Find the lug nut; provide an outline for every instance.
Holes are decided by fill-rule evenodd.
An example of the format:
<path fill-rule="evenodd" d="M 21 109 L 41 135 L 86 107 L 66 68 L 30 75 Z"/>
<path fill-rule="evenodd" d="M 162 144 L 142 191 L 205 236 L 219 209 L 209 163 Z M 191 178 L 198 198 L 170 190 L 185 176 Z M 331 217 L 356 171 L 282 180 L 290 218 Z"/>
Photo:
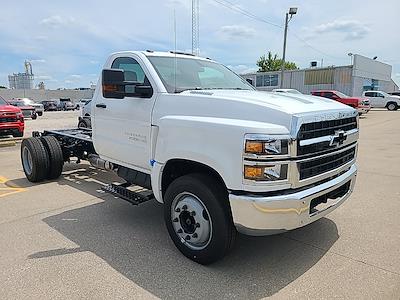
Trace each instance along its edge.
<path fill-rule="evenodd" d="M 183 234 L 183 230 L 182 229 L 178 229 L 177 233 L 181 234 L 182 232 Z"/>
<path fill-rule="evenodd" d="M 183 205 L 182 208 L 183 210 L 187 210 L 187 205 Z"/>
<path fill-rule="evenodd" d="M 197 238 L 198 236 L 197 232 L 196 234 L 195 232 L 192 236 L 193 238 Z"/>
<path fill-rule="evenodd" d="M 173 221 L 174 222 L 178 222 L 178 218 L 174 218 Z"/>
<path fill-rule="evenodd" d="M 191 238 L 188 234 L 185 238 L 185 240 L 190 240 Z"/>
<path fill-rule="evenodd" d="M 189 214 L 194 217 L 195 215 L 196 217 L 196 212 L 194 211 L 193 211 Z"/>

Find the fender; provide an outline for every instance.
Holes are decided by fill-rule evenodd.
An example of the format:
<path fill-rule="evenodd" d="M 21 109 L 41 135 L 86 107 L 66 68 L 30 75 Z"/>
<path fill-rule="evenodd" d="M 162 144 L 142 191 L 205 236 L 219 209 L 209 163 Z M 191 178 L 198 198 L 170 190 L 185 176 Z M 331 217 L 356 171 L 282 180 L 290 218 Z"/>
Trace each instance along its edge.
<path fill-rule="evenodd" d="M 289 134 L 288 130 L 283 126 L 261 122 L 244 120 L 209 117 L 187 116 L 166 116 L 159 119 L 158 132 L 155 143 L 153 166 L 151 173 L 151 178 L 154 195 L 158 201 L 162 202 L 161 187 L 162 169 L 169 160 L 174 159 L 184 159 L 200 163 L 210 167 L 220 175 L 228 189 L 241 190 L 243 186 L 242 177 L 243 168 L 242 163 L 242 157 L 244 145 L 244 135 L 250 133 Z"/>

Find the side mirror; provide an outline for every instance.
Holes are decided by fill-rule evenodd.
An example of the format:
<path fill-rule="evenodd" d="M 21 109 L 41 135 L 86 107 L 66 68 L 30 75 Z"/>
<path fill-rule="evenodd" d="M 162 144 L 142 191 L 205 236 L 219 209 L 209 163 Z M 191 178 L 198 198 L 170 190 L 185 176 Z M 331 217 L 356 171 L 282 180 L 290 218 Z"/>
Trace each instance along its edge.
<path fill-rule="evenodd" d="M 118 69 L 104 69 L 102 72 L 102 85 L 103 97 L 106 98 L 122 99 L 126 97 L 137 97 L 150 98 L 153 94 L 153 88 L 149 85 L 143 85 L 136 81 L 125 81 L 125 77 L 124 70 Z M 126 90 L 126 86 L 134 86 L 133 91 L 127 92 Z"/>
<path fill-rule="evenodd" d="M 103 97 L 106 98 L 110 98 L 123 99 L 125 96 L 124 74 L 124 70 L 114 69 L 104 69 L 102 72 L 102 85 Z"/>
<path fill-rule="evenodd" d="M 247 78 L 246 81 L 251 85 L 253 85 L 253 80 L 249 78 Z"/>
<path fill-rule="evenodd" d="M 140 97 L 147 98 L 151 98 L 151 97 L 153 94 L 153 90 L 151 86 L 149 85 L 137 85 L 135 88 L 135 94 L 139 96 Z"/>

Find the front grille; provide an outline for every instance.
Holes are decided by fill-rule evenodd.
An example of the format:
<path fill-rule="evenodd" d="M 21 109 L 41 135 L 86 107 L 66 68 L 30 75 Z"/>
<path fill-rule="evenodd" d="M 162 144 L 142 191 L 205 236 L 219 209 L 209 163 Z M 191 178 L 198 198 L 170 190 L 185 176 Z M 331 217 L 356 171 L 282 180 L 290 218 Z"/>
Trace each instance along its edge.
<path fill-rule="evenodd" d="M 298 163 L 298 167 L 300 175 L 300 180 L 305 179 L 322 174 L 335 169 L 349 162 L 354 159 L 355 155 L 356 148 L 354 147 L 348 150 L 332 155 L 326 156 L 312 160 Z"/>
<path fill-rule="evenodd" d="M 334 134 L 338 130 L 342 130 L 346 131 L 357 128 L 357 120 L 355 116 L 350 118 L 340 119 L 335 120 L 323 121 L 311 123 L 302 124 L 298 134 L 298 140 L 305 140 Z"/>
<path fill-rule="evenodd" d="M 0 118 L 0 123 L 16 122 L 17 120 L 17 118 L 15 117 L 7 117 L 5 118 Z"/>
<path fill-rule="evenodd" d="M 24 117 L 28 117 L 28 118 L 32 116 L 32 111 L 30 110 L 22 110 L 22 113 Z"/>
<path fill-rule="evenodd" d="M 357 127 L 357 120 L 355 116 L 350 118 L 340 119 L 335 120 L 323 121 L 311 123 L 302 124 L 298 134 L 298 138 L 299 142 L 298 144 L 297 151 L 298 155 L 303 155 L 310 154 L 327 150 L 331 149 L 330 142 L 324 142 L 318 143 L 302 146 L 300 146 L 300 141 L 315 138 L 326 136 L 334 135 L 336 131 L 341 130 L 346 131 L 358 128 Z"/>

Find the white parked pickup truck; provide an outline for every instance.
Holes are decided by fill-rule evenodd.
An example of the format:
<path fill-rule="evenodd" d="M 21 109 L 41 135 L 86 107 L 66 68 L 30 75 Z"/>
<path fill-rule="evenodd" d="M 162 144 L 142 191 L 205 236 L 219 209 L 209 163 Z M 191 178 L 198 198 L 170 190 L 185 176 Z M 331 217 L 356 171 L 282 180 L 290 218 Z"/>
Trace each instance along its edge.
<path fill-rule="evenodd" d="M 33 137 L 23 140 L 21 147 L 22 166 L 27 177 L 32 183 L 61 176 L 63 164 L 72 157 L 89 161 L 92 165 L 118 174 L 127 183 L 119 185 L 113 184 L 102 187 L 107 191 L 135 205 L 153 199 L 164 204 L 165 223 L 172 241 L 185 256 L 201 264 L 209 264 L 223 257 L 233 245 L 236 231 L 251 235 L 265 235 L 279 233 L 304 226 L 321 218 L 340 206 L 350 195 L 355 184 L 358 131 L 357 111 L 346 105 L 326 99 L 303 95 L 260 92 L 227 68 L 212 60 L 175 52 L 131 51 L 112 54 L 105 64 L 92 101 L 91 129 L 49 130 L 33 133 Z M 142 192 L 131 191 L 134 184 L 145 188 Z"/>
<path fill-rule="evenodd" d="M 391 111 L 397 110 L 400 106 L 400 96 L 392 95 L 385 93 L 387 92 L 379 91 L 364 91 L 362 95 L 364 97 L 368 98 L 370 101 L 371 107 L 378 108 L 386 108 Z"/>

